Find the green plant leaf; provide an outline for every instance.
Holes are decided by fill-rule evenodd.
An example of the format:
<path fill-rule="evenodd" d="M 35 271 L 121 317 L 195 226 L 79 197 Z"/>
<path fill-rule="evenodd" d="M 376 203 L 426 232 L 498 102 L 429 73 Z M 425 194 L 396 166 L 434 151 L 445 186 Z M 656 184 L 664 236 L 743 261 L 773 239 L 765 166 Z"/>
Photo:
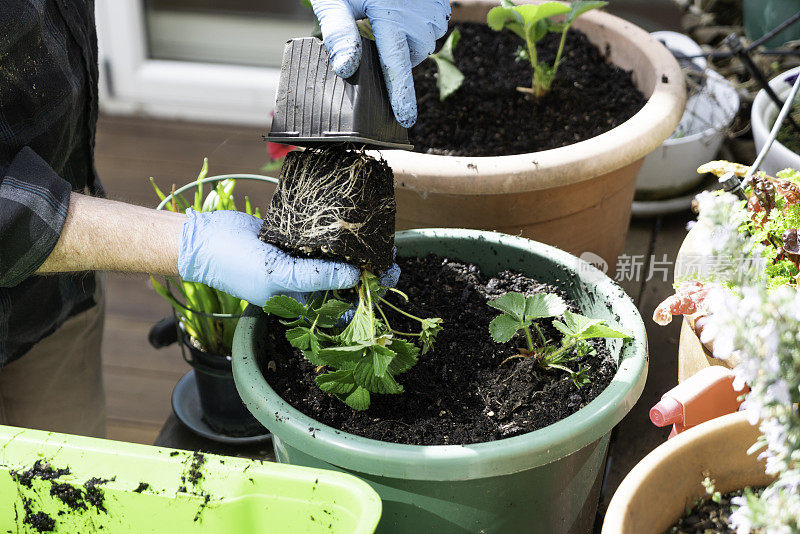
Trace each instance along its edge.
<path fill-rule="evenodd" d="M 550 1 L 552 2 L 544 2 L 540 4 L 527 4 L 515 6 L 513 10 L 521 16 L 523 24 L 526 28 L 545 18 L 570 12 L 570 6 L 563 4 L 560 2 Z"/>
<path fill-rule="evenodd" d="M 560 296 L 554 294 L 542 293 L 537 293 L 525 299 L 525 305 L 523 319 L 526 321 L 543 318 L 558 316 L 564 313 L 567 309 L 566 304 Z"/>
<path fill-rule="evenodd" d="M 299 326 L 286 331 L 286 337 L 291 345 L 302 350 L 310 349 L 315 352 L 319 350 L 319 344 L 315 334 L 307 327 Z"/>
<path fill-rule="evenodd" d="M 356 363 L 362 359 L 366 351 L 366 347 L 362 345 L 355 345 L 353 346 L 337 346 L 319 349 L 316 354 L 317 358 L 327 365 L 337 368 L 352 368 Z"/>
<path fill-rule="evenodd" d="M 316 353 L 312 350 L 302 350 L 301 352 L 306 360 L 313 365 L 318 367 L 321 366 L 325 366 L 326 362 L 322 360 L 318 357 L 318 353 Z"/>
<path fill-rule="evenodd" d="M 442 318 L 427 318 L 422 320 L 421 327 L 420 340 L 423 344 L 422 354 L 426 354 L 429 350 L 433 350 L 433 345 L 439 332 L 442 330 Z"/>
<path fill-rule="evenodd" d="M 365 303 L 360 302 L 352 319 L 340 336 L 341 339 L 347 344 L 370 344 L 372 341 L 374 321 L 373 315 L 366 309 Z"/>
<path fill-rule="evenodd" d="M 353 375 L 357 384 L 370 392 L 382 394 L 394 394 L 401 393 L 404 389 L 394 379 L 390 374 L 386 373 L 381 377 L 376 375 L 372 357 L 364 357 L 358 362 L 353 370 Z"/>
<path fill-rule="evenodd" d="M 332 319 L 337 320 L 350 308 L 351 304 L 346 302 L 334 299 L 330 299 L 326 301 L 319 307 L 314 310 L 317 315 Z"/>
<path fill-rule="evenodd" d="M 454 50 L 461 38 L 461 32 L 457 29 L 453 29 L 441 48 L 438 52 L 431 55 L 431 56 L 446 60 L 452 64 L 455 64 L 454 54 Z"/>
<path fill-rule="evenodd" d="M 573 313 L 567 310 L 563 314 L 564 319 L 563 323 L 555 320 L 552 324 L 565 335 L 578 338 L 589 328 L 602 322 L 602 319 L 593 319 L 579 314 Z"/>
<path fill-rule="evenodd" d="M 296 300 L 286 295 L 276 295 L 269 299 L 263 307 L 265 312 L 271 314 L 287 319 L 294 319 L 302 315 L 306 312 L 306 308 Z"/>
<path fill-rule="evenodd" d="M 521 293 L 511 292 L 503 295 L 493 300 L 487 302 L 488 305 L 501 311 L 509 315 L 518 321 L 522 323 L 526 307 L 526 299 Z"/>
<path fill-rule="evenodd" d="M 489 325 L 489 331 L 494 341 L 498 343 L 504 343 L 510 340 L 518 330 L 524 328 L 524 324 L 520 321 L 506 314 L 502 314 L 494 318 Z"/>
<path fill-rule="evenodd" d="M 566 20 L 569 26 L 576 18 L 588 11 L 604 7 L 609 3 L 605 1 L 590 1 L 578 0 L 580 1 L 575 1 L 570 4 L 570 10 L 566 17 Z"/>
<path fill-rule="evenodd" d="M 351 393 L 356 386 L 352 370 L 337 370 L 317 376 L 315 381 L 321 390 L 331 394 L 344 395 Z"/>
<path fill-rule="evenodd" d="M 554 321 L 553 324 L 556 328 L 567 336 L 581 339 L 600 338 L 604 337 L 609 338 L 626 338 L 631 337 L 631 333 L 621 327 L 615 326 L 608 326 L 602 319 L 593 319 L 579 314 L 573 313 L 567 310 L 563 313 L 564 318 L 564 322 Z"/>
<path fill-rule="evenodd" d="M 632 337 L 632 332 L 629 331 L 618 325 L 609 325 L 604 322 L 603 323 L 595 325 L 589 328 L 581 335 L 581 339 L 602 338 L 628 338 Z"/>
<path fill-rule="evenodd" d="M 438 72 L 436 84 L 439 91 L 440 102 L 444 100 L 457 90 L 462 84 L 464 80 L 464 75 L 453 63 L 445 59 L 433 55 L 432 58 L 436 64 Z"/>
<path fill-rule="evenodd" d="M 395 357 L 395 353 L 390 349 L 383 346 L 376 345 L 370 347 L 367 349 L 368 355 L 371 354 L 373 361 L 373 366 L 376 377 L 383 378 L 385 375 L 389 366 Z"/>
<path fill-rule="evenodd" d="M 344 402 L 356 410 L 361 411 L 368 409 L 370 405 L 370 392 L 363 388 L 364 387 L 357 386 L 352 392 L 343 398 Z"/>
<path fill-rule="evenodd" d="M 487 15 L 487 23 L 490 28 L 496 31 L 500 31 L 505 28 L 511 31 L 523 39 L 526 38 L 521 15 L 517 13 L 514 7 L 497 6 L 491 9 Z"/>
<path fill-rule="evenodd" d="M 547 19 L 542 19 L 537 21 L 528 27 L 528 36 L 531 41 L 535 43 L 542 39 L 546 35 L 548 31 L 548 24 Z"/>
<path fill-rule="evenodd" d="M 401 339 L 394 338 L 389 347 L 396 355 L 389 365 L 388 371 L 394 375 L 402 373 L 414 366 L 417 362 L 420 349 L 411 343 Z"/>

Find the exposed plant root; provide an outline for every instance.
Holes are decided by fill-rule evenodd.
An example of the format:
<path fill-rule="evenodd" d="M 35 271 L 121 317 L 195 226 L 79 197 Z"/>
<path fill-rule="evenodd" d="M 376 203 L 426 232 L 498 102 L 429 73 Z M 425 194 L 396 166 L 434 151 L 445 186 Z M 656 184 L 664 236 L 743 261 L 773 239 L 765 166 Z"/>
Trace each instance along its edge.
<path fill-rule="evenodd" d="M 279 246 L 290 252 L 310 257 L 328 257 L 383 269 L 392 263 L 395 205 L 392 173 L 386 164 L 360 152 L 334 147 L 288 153 L 281 171 L 280 182 L 271 203 L 259 236 L 262 240 Z"/>

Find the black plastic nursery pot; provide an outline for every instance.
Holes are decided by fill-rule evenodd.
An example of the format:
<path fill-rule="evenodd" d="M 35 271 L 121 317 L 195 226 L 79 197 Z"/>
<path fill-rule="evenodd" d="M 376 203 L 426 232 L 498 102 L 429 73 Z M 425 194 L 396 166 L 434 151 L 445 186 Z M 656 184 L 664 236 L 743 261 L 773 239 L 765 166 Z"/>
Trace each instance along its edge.
<path fill-rule="evenodd" d="M 611 429 L 627 414 L 643 390 L 647 368 L 647 342 L 643 322 L 632 300 L 611 279 L 578 258 L 555 248 L 523 238 L 498 233 L 458 229 L 430 229 L 399 232 L 396 237 L 397 255 L 423 257 L 432 254 L 475 264 L 489 276 L 511 269 L 542 282 L 559 285 L 584 314 L 614 322 L 633 332 L 632 340 L 607 340 L 607 347 L 619 366 L 610 384 L 592 401 L 568 417 L 544 428 L 509 438 L 467 445 L 408 445 L 368 439 L 324 425 L 289 405 L 269 386 L 262 372 L 267 346 L 268 318 L 260 308 L 250 305 L 238 324 L 233 346 L 233 368 L 236 385 L 249 410 L 272 432 L 275 454 L 279 462 L 348 472 L 368 482 L 383 499 L 383 515 L 377 532 L 574 533 L 592 531 Z M 431 387 L 448 387 L 443 381 Z"/>
<path fill-rule="evenodd" d="M 230 436 L 250 436 L 264 433 L 263 426 L 257 421 L 246 407 L 238 393 L 233 379 L 231 357 L 210 354 L 195 347 L 188 338 L 184 338 L 184 346 L 191 356 L 190 364 L 194 367 L 197 388 L 204 420 L 213 431 Z"/>

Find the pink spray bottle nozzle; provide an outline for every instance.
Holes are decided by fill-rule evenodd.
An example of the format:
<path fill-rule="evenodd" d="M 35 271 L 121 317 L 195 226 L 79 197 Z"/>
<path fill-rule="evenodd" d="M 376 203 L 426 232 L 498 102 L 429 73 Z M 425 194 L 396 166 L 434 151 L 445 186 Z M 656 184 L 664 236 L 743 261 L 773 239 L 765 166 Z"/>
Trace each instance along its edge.
<path fill-rule="evenodd" d="M 683 422 L 683 407 L 681 403 L 669 396 L 665 396 L 654 406 L 651 409 L 649 413 L 650 419 L 655 426 L 662 427 L 672 424 Z"/>

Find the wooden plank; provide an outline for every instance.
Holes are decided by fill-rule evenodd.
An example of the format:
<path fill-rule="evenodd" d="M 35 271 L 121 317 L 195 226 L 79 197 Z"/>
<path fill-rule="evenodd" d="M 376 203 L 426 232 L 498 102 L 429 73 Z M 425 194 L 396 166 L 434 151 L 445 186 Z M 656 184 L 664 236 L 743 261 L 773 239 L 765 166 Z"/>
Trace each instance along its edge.
<path fill-rule="evenodd" d="M 648 336 L 649 354 L 649 365 L 647 381 L 643 393 L 633 408 L 617 427 L 615 439 L 610 451 L 611 463 L 601 508 L 605 507 L 626 474 L 647 454 L 665 441 L 669 433 L 670 428 L 656 428 L 649 420 L 649 409 L 660 399 L 661 395 L 677 384 L 677 352 L 679 337 L 680 321 L 675 321 L 667 327 L 662 327 L 652 322 L 652 314 L 656 306 L 674 290 L 672 286 L 674 261 L 686 233 L 685 226 L 693 217 L 688 213 L 662 219 L 653 244 L 653 258 L 660 263 L 665 255 L 669 265 L 665 276 L 657 270 L 663 265 L 649 263 L 644 275 L 649 275 L 651 265 L 655 275 L 645 282 L 638 306 L 644 320 Z"/>
<path fill-rule="evenodd" d="M 107 432 L 106 437 L 113 440 L 150 445 L 154 441 L 158 434 L 160 429 L 160 425 L 144 424 L 137 422 L 127 421 L 114 418 L 109 418 L 107 421 Z"/>
<path fill-rule="evenodd" d="M 152 376 L 129 372 L 127 369 L 120 370 L 111 366 L 104 366 L 103 370 L 105 386 L 107 394 L 106 404 L 109 418 L 160 426 L 171 413 L 171 392 L 177 382 L 176 376 Z"/>
<path fill-rule="evenodd" d="M 654 221 L 650 219 L 633 219 L 629 228 L 623 252 L 616 265 L 609 265 L 608 275 L 616 280 L 629 296 L 638 304 L 639 299 L 644 282 L 643 277 L 635 276 L 628 277 L 624 274 L 618 271 L 624 268 L 626 261 L 637 262 L 639 258 L 643 259 L 649 254 L 654 238 Z"/>

